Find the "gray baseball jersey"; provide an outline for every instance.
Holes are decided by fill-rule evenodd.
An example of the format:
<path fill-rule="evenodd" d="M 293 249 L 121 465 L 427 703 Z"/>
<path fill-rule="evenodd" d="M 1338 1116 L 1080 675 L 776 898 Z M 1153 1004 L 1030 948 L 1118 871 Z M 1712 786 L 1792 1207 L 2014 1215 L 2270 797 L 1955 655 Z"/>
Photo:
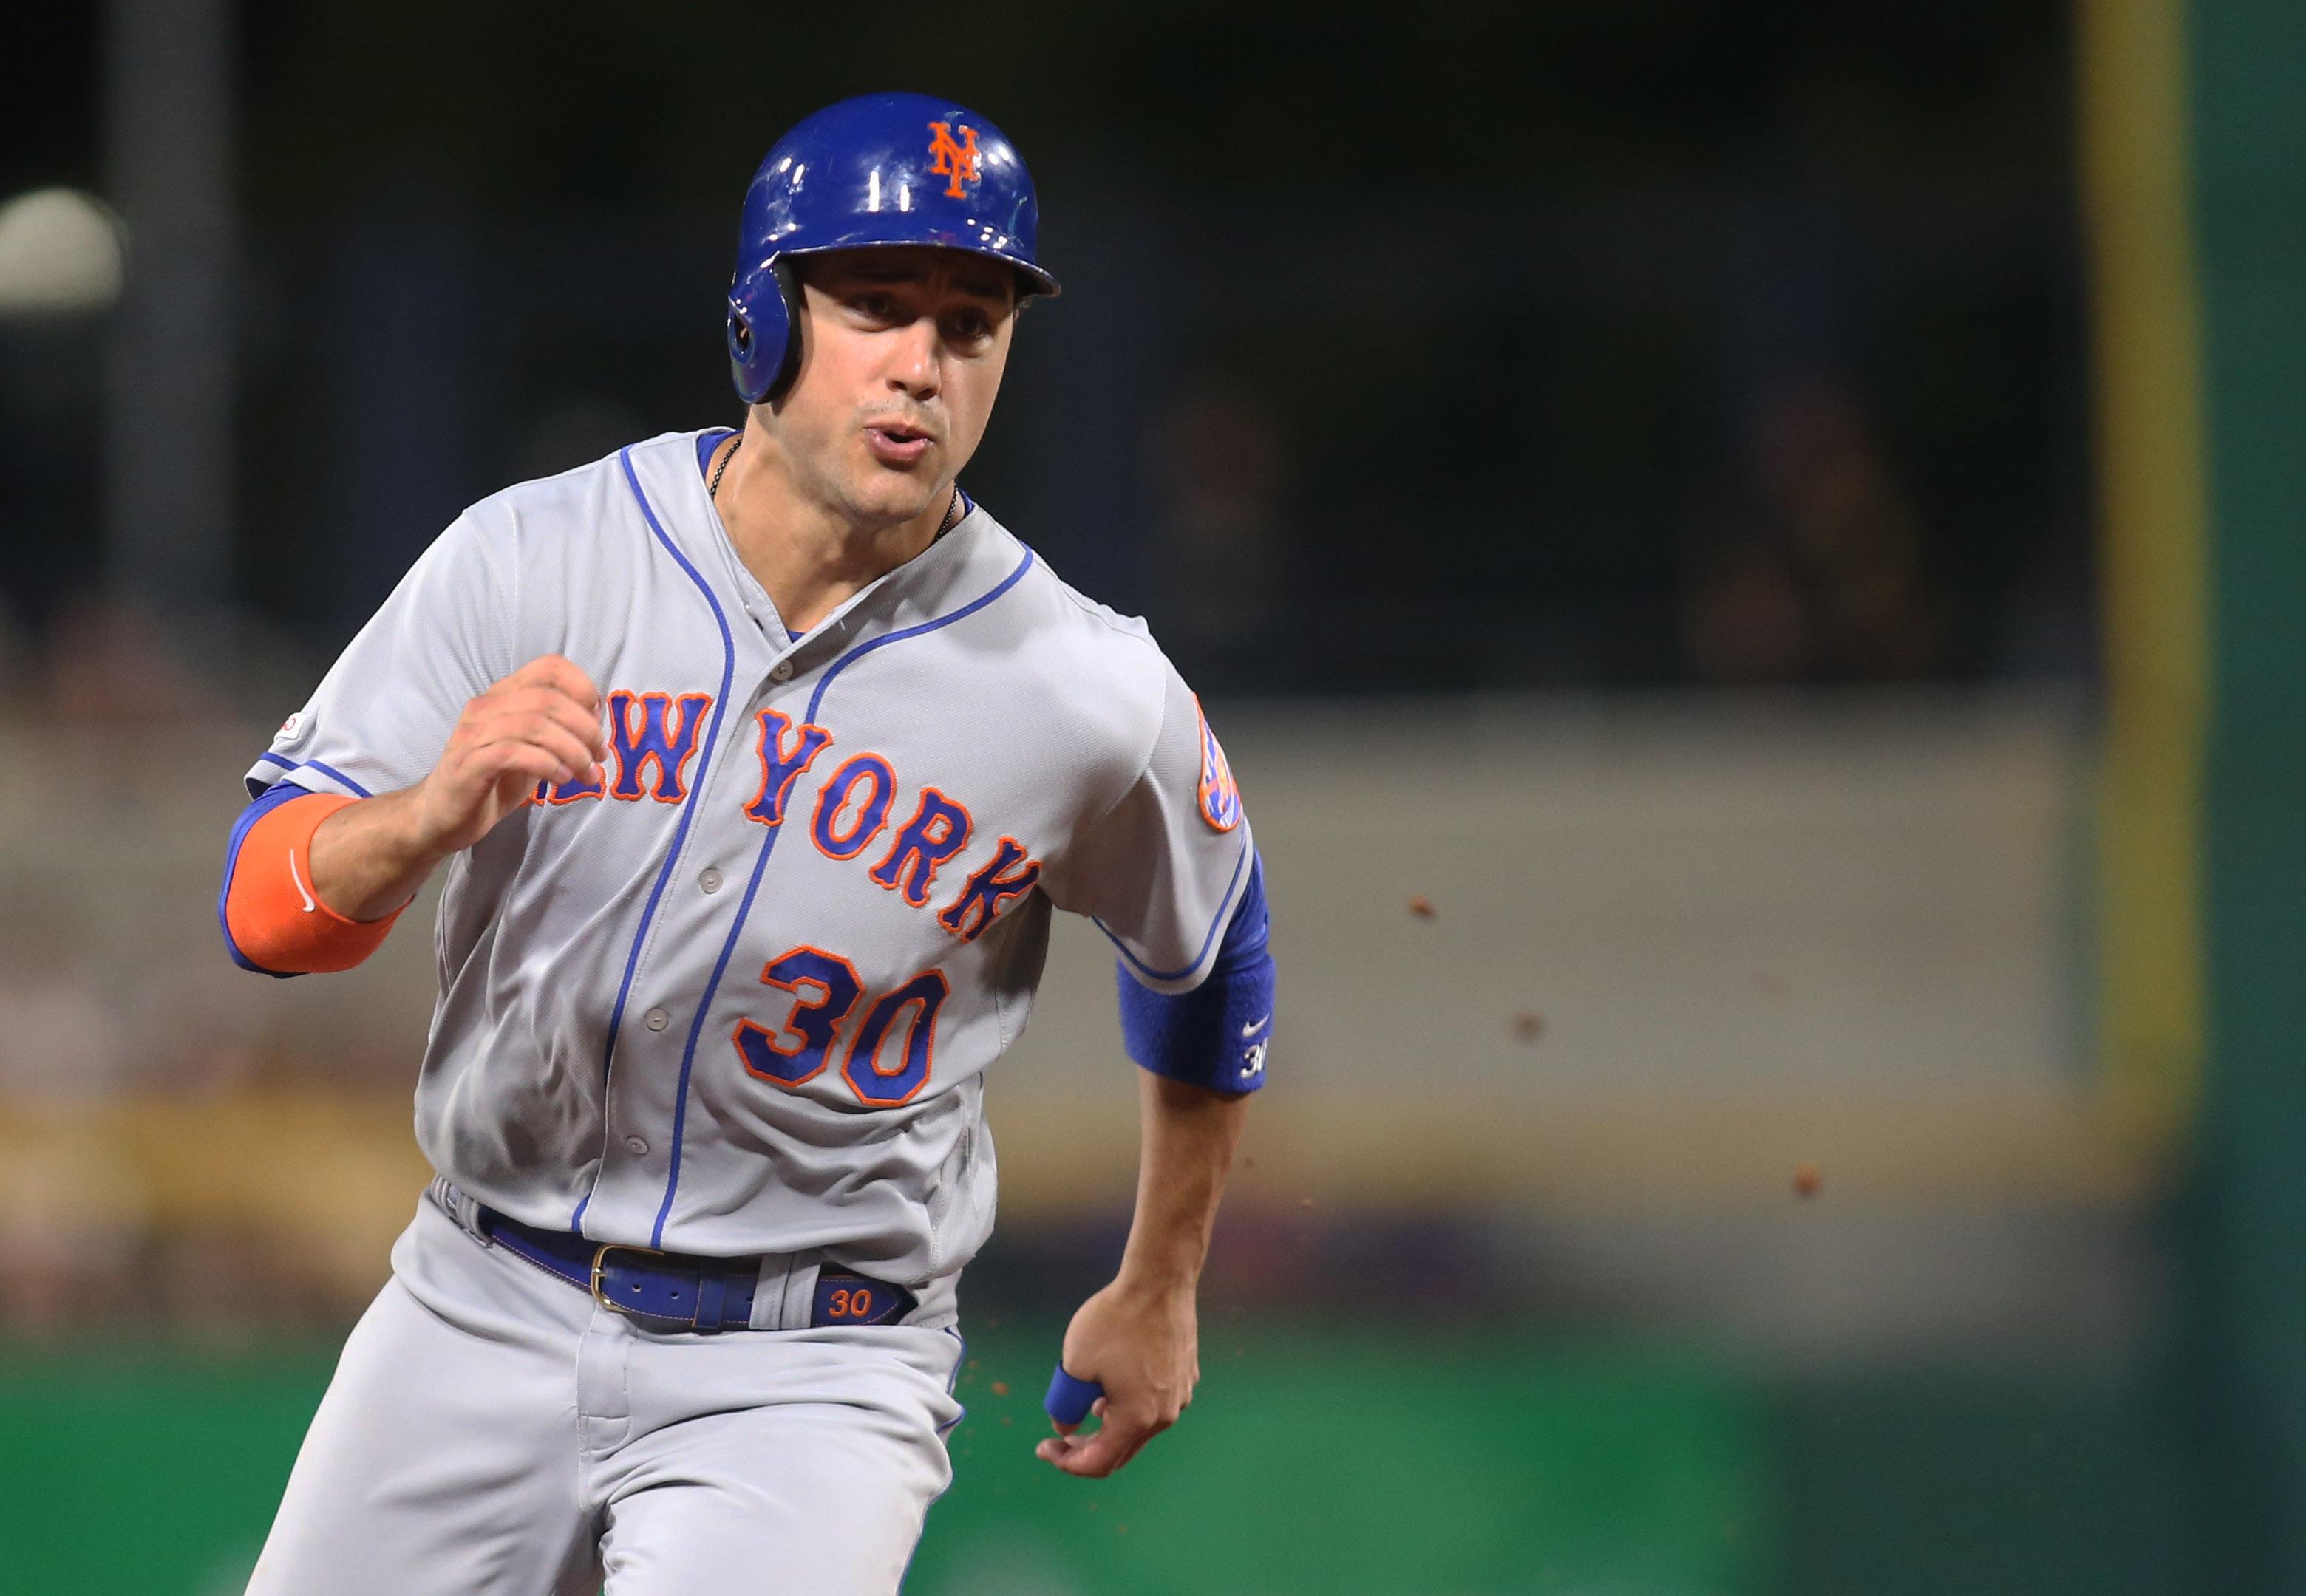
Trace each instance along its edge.
<path fill-rule="evenodd" d="M 603 691 L 611 748 L 602 784 L 549 784 L 449 866 L 435 932 L 440 989 L 417 1090 L 417 1135 L 434 1167 L 468 1193 L 514 1218 L 611 1242 L 720 1256 L 822 1250 L 836 1260 L 909 1286 L 944 1278 L 970 1259 L 992 1227 L 995 1165 L 982 1111 L 983 1071 L 1025 1028 L 1055 907 L 1095 917 L 1146 986 L 1180 992 L 1202 979 L 1249 877 L 1252 844 L 1236 787 L 1194 698 L 1140 624 L 1081 597 L 980 508 L 796 641 L 725 535 L 688 434 L 667 434 L 562 475 L 511 488 L 467 510 L 426 552 L 247 776 L 252 792 L 282 780 L 358 797 L 413 786 L 431 771 L 467 701 L 536 656 L 565 654 Z"/>

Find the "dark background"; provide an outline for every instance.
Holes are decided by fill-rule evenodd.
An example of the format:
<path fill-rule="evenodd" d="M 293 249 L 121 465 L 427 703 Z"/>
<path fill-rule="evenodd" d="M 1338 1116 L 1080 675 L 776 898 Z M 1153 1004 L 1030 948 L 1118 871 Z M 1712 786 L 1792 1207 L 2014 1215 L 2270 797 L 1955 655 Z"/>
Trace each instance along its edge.
<path fill-rule="evenodd" d="M 2085 445 L 2066 14 L 2048 3 L 1878 7 L 1657 0 L 1602 8 L 1439 4 L 1362 15 L 1321 6 L 991 6 L 809 18 L 741 5 L 498 7 L 414 1 L 395 5 L 250 4 L 238 27 L 237 515 L 227 599 L 315 650 L 341 642 L 433 533 L 471 499 L 659 431 L 734 421 L 718 328 L 739 197 L 760 153 L 799 115 L 845 93 L 905 86 L 958 95 L 1001 124 L 1033 164 L 1062 299 L 1031 310 L 971 490 L 1078 585 L 1152 622 L 1198 685 L 1220 693 L 2075 676 L 2089 671 Z M 37 633 L 100 583 L 97 388 L 77 363 L 14 363 L 20 441 L 4 469 L 4 599 Z M 1 70 L 0 192 L 61 182 L 102 187 L 98 22 L 86 9 L 56 6 L 20 18 Z"/>

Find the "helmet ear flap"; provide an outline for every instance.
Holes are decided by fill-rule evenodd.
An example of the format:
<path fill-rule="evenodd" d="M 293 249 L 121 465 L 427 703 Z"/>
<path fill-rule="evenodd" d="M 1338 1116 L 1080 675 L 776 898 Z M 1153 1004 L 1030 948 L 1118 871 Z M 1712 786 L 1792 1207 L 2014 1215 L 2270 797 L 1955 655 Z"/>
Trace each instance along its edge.
<path fill-rule="evenodd" d="M 739 279 L 730 294 L 727 339 L 733 381 L 740 397 L 749 405 L 772 400 L 788 386 L 799 363 L 799 290 L 788 265 L 783 260 L 773 260 L 762 270 Z"/>
<path fill-rule="evenodd" d="M 779 350 L 769 376 L 764 397 L 773 400 L 781 394 L 798 374 L 802 350 L 805 303 L 799 283 L 788 261 L 781 258 L 772 262 L 771 270 L 777 288 L 782 322 Z"/>

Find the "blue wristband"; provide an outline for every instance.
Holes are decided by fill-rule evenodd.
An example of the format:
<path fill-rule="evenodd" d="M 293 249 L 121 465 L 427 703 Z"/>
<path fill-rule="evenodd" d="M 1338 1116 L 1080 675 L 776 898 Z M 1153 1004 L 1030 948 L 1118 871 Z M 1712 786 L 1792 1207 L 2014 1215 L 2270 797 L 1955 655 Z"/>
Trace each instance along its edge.
<path fill-rule="evenodd" d="M 1087 1417 L 1094 1403 L 1106 1394 L 1098 1382 L 1078 1378 L 1066 1371 L 1060 1361 L 1054 1372 L 1045 1400 L 1045 1408 L 1052 1419 L 1062 1424 L 1078 1425 Z"/>
<path fill-rule="evenodd" d="M 1276 970 L 1268 945 L 1269 918 L 1263 886 L 1261 859 L 1252 858 L 1247 883 L 1218 952 L 1201 984 L 1187 992 L 1167 993 L 1152 990 L 1133 977 L 1125 959 L 1115 967 L 1121 1023 L 1126 1054 L 1140 1066 L 1156 1074 L 1227 1093 L 1243 1093 L 1264 1086 L 1275 1008 Z"/>

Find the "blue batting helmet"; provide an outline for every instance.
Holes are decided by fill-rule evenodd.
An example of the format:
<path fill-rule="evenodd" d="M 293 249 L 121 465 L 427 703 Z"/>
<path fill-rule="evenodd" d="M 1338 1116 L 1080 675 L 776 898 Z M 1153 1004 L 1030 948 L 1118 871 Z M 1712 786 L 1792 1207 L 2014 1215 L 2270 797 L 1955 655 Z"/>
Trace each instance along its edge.
<path fill-rule="evenodd" d="M 728 339 L 736 390 L 748 405 L 772 397 L 790 380 L 799 362 L 799 340 L 792 335 L 800 303 L 787 262 L 791 257 L 866 246 L 912 244 L 957 249 L 1005 261 L 1020 274 L 1020 297 L 1057 294 L 1060 286 L 1035 260 L 1038 213 L 1030 176 L 1011 141 L 983 117 L 949 100 L 917 94 L 887 93 L 847 99 L 810 115 L 783 136 L 762 162 L 744 201 L 738 261 L 729 298 Z"/>

